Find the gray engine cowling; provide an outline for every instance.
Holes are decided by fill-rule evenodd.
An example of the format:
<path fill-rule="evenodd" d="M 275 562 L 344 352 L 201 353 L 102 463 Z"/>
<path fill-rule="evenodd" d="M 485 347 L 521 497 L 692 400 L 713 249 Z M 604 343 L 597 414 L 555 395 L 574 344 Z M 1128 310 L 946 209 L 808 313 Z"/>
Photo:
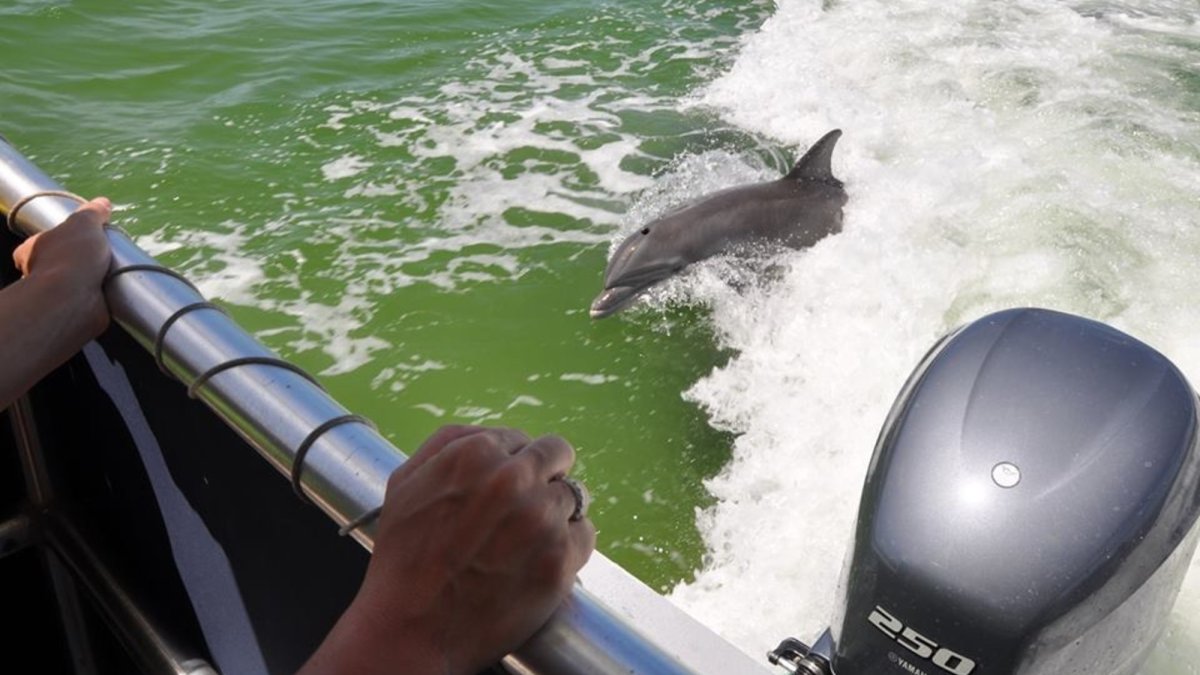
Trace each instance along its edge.
<path fill-rule="evenodd" d="M 826 640 L 830 665 L 838 675 L 1134 674 L 1162 629 L 1195 548 L 1200 479 L 1196 396 L 1184 377 L 1164 356 L 1128 335 L 1096 322 L 1047 310 L 1021 309 L 989 315 L 948 336 L 927 355 L 903 389 L 882 430 L 866 480 L 854 542 L 843 573 L 838 610 Z"/>

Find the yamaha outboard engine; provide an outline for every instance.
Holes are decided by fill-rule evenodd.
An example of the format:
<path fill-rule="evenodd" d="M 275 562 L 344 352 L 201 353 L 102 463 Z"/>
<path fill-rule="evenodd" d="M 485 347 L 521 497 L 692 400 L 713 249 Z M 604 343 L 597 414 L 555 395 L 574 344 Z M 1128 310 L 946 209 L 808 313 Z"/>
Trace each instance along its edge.
<path fill-rule="evenodd" d="M 1020 309 L 993 314 L 956 331 L 932 349 L 905 385 L 883 428 L 866 479 L 854 541 L 843 572 L 838 609 L 830 628 L 812 648 L 788 640 L 771 656 L 808 675 L 946 675 L 1134 675 L 1161 631 L 1196 545 L 1200 473 L 1196 396 L 1184 377 L 1164 356 L 1133 338 L 1100 323 L 1046 310 Z"/>

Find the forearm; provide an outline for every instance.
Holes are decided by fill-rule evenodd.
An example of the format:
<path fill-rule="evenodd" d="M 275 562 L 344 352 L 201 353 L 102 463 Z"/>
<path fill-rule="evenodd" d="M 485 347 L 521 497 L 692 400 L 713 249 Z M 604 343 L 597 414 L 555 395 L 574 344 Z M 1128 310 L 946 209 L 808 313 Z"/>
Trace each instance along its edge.
<path fill-rule="evenodd" d="M 453 675 L 445 658 L 411 631 L 398 626 L 387 626 L 352 606 L 341 618 L 320 646 L 297 675 Z"/>
<path fill-rule="evenodd" d="M 57 274 L 35 274 L 14 283 L 0 291 L 0 409 L 5 408 L 53 369 L 67 360 L 105 327 L 97 323 L 95 307 L 96 293 L 84 291 L 60 278 Z"/>

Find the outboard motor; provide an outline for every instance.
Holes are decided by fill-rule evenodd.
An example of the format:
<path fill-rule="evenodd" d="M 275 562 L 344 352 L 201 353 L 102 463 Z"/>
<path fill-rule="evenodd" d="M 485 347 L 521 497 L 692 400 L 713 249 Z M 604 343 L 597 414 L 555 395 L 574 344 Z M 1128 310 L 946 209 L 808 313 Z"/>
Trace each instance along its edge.
<path fill-rule="evenodd" d="M 1008 675 L 1134 675 L 1162 630 L 1196 545 L 1200 484 L 1196 395 L 1180 372 L 1162 355 L 1137 340 L 1100 323 L 1052 311 L 1021 309 L 993 314 L 961 328 L 934 347 L 907 382 L 884 425 L 865 482 L 855 537 L 843 571 L 838 609 L 830 628 L 812 648 L 790 639 L 770 656 L 807 675 Z"/>

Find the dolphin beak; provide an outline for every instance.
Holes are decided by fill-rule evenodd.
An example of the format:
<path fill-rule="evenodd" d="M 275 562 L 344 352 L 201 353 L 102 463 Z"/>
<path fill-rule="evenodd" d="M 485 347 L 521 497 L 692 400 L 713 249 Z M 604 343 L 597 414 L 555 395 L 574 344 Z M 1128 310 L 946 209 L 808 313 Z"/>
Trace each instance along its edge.
<path fill-rule="evenodd" d="M 591 305 L 589 312 L 591 318 L 596 319 L 604 318 L 618 312 L 630 303 L 644 287 L 619 286 L 606 289 L 597 296 Z"/>

